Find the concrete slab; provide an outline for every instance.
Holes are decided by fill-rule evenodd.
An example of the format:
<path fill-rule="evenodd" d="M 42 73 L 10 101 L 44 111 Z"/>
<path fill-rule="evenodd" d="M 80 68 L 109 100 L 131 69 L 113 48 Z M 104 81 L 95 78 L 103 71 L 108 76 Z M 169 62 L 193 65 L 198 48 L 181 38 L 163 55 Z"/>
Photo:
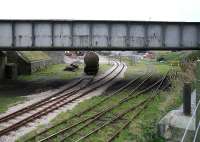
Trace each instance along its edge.
<path fill-rule="evenodd" d="M 184 142 L 191 142 L 193 138 L 195 129 L 195 119 L 193 119 L 192 118 L 192 116 L 185 116 L 183 113 L 183 106 L 182 106 L 177 109 L 178 110 L 173 110 L 171 111 L 163 117 L 160 121 L 158 125 L 158 129 L 159 135 L 166 139 L 166 142 L 180 142 L 186 129 L 189 122 L 192 119 L 191 124 L 188 129 L 187 138 L 188 139 Z M 196 95 L 196 91 L 194 91 L 192 92 L 191 101 L 192 113 L 193 115 L 196 105 L 195 101 Z"/>

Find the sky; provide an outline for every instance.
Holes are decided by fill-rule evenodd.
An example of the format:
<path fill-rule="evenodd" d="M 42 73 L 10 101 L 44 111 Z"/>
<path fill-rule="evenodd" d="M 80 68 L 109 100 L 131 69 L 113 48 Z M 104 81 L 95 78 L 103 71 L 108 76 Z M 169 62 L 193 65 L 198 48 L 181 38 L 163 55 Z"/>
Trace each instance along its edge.
<path fill-rule="evenodd" d="M 196 22 L 200 22 L 200 0 L 0 0 L 0 19 L 66 19 L 89 20 L 122 20 L 159 21 L 181 21 Z"/>

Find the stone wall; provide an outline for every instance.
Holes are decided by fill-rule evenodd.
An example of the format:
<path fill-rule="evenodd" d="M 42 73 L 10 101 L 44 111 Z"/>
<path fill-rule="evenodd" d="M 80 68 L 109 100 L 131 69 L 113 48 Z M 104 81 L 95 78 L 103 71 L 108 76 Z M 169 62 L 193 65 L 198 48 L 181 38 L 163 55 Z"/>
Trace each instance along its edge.
<path fill-rule="evenodd" d="M 41 61 L 36 61 L 32 62 L 29 64 L 30 68 L 30 72 L 32 73 L 43 69 L 47 67 L 52 64 L 52 61 L 50 60 L 39 60 Z"/>
<path fill-rule="evenodd" d="M 52 63 L 55 64 L 64 63 L 64 58 L 65 54 L 64 51 L 45 51 L 46 54 L 50 57 L 51 57 Z"/>

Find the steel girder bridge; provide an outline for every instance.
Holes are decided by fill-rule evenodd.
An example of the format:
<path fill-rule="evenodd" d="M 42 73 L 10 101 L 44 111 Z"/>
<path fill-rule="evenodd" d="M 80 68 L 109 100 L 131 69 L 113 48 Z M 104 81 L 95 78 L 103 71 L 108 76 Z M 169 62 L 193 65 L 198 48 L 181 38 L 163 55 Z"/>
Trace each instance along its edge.
<path fill-rule="evenodd" d="M 113 50 L 155 50 L 200 50 L 200 22 L 170 22 L 148 21 L 124 21 L 84 20 L 0 20 L 0 51 L 7 50 L 52 50 L 102 50 L 106 51 Z"/>

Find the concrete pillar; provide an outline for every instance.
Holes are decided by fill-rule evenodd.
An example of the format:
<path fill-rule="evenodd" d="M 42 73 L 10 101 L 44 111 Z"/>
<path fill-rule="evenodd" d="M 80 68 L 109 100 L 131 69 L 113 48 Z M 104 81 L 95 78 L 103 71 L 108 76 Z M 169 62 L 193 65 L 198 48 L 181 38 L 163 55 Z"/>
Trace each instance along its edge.
<path fill-rule="evenodd" d="M 188 116 L 191 115 L 191 83 L 190 82 L 186 82 L 184 83 L 183 94 L 183 113 Z"/>
<path fill-rule="evenodd" d="M 5 54 L 4 55 L 1 51 L 0 54 L 0 80 L 4 79 L 5 77 L 5 65 L 7 61 Z"/>
<path fill-rule="evenodd" d="M 196 106 L 200 100 L 200 60 L 197 61 L 196 76 L 196 80 L 197 78 L 196 83 Z M 200 122 L 200 106 L 199 106 L 196 113 L 196 121 L 195 119 L 196 125 L 196 130 L 197 130 L 199 122 Z M 200 138 L 197 137 L 196 141 L 194 142 L 200 142 Z M 199 132 L 200 134 L 200 131 Z"/>
<path fill-rule="evenodd" d="M 5 67 L 5 73 L 6 79 L 10 79 L 14 80 L 17 79 L 17 65 L 14 63 L 7 63 Z"/>

